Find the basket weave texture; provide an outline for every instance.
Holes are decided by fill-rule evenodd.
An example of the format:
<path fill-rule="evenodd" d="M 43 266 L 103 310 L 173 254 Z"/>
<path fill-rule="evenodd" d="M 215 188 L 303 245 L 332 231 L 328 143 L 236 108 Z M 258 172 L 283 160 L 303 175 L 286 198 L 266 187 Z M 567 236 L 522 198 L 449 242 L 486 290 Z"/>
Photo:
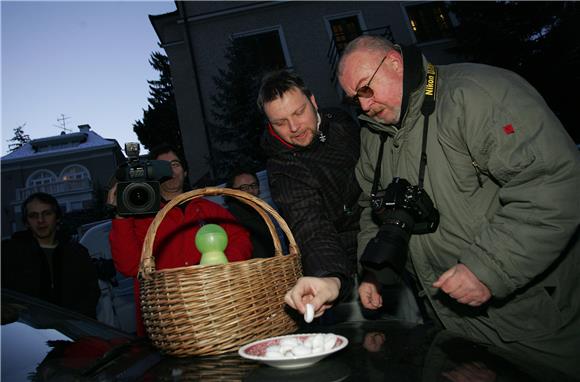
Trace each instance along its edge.
<path fill-rule="evenodd" d="M 139 270 L 141 305 L 144 324 L 148 334 L 154 345 L 166 353 L 176 356 L 213 355 L 234 351 L 244 344 L 259 339 L 291 333 L 297 329 L 296 321 L 289 316 L 285 309 L 284 296 L 302 274 L 299 252 L 294 238 L 287 224 L 276 211 L 265 202 L 247 193 L 233 189 L 208 187 L 184 193 L 173 199 L 158 213 L 150 226 L 144 242 Z M 157 230 L 163 219 L 170 209 L 182 203 L 200 197 L 217 195 L 232 196 L 251 206 L 262 216 L 268 227 L 274 243 L 275 253 L 272 258 L 259 258 L 219 265 L 199 265 L 168 269 L 156 270 L 152 250 Z M 288 239 L 288 254 L 284 255 L 271 215 L 276 220 Z"/>

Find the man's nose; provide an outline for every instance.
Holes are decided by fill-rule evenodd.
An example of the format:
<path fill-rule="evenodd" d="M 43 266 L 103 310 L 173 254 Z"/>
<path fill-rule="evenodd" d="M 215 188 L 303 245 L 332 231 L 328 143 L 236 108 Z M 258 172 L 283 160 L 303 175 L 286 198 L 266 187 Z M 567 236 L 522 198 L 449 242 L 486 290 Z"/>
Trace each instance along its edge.
<path fill-rule="evenodd" d="M 358 99 L 362 110 L 365 112 L 369 111 L 372 103 L 372 97 L 367 98 L 359 97 L 359 99 Z"/>
<path fill-rule="evenodd" d="M 293 133 L 297 131 L 299 126 L 299 124 L 295 121 L 291 120 L 290 119 L 288 123 L 289 127 L 289 130 Z"/>

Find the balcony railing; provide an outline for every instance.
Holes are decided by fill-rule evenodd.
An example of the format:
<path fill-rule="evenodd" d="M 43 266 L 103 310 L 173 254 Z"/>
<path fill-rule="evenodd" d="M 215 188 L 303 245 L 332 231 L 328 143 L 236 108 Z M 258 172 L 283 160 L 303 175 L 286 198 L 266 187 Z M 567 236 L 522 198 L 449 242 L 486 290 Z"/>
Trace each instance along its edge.
<path fill-rule="evenodd" d="M 341 52 L 339 51 L 337 47 L 334 39 L 331 39 L 329 47 L 327 51 L 327 56 L 329 61 L 331 73 L 331 82 L 335 85 L 337 79 L 336 75 L 336 71 Z M 394 38 L 390 26 L 384 26 L 382 27 L 374 28 L 365 30 L 361 30 L 363 35 L 379 35 L 385 37 L 390 41 L 394 42 Z"/>
<path fill-rule="evenodd" d="M 85 191 L 90 192 L 92 191 L 92 183 L 90 179 L 84 178 L 86 179 L 79 179 L 55 182 L 24 188 L 18 188 L 16 191 L 16 196 L 18 201 L 25 200 L 29 196 L 37 192 L 44 192 L 52 195 L 56 197 L 60 194 L 75 192 L 81 192 Z"/>

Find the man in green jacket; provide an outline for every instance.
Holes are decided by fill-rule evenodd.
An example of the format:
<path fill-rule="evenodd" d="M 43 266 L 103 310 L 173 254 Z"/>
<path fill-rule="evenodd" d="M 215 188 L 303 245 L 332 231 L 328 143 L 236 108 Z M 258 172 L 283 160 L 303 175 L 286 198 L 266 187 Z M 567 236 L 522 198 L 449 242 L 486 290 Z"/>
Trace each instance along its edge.
<path fill-rule="evenodd" d="M 343 53 L 338 70 L 339 81 L 346 94 L 359 104 L 365 115 L 359 117 L 368 124 L 361 134 L 361 154 L 356 169 L 357 179 L 363 191 L 359 255 L 368 272 L 380 280 L 385 270 L 405 268 L 412 276 L 434 320 L 448 329 L 483 342 L 510 349 L 524 356 L 531 357 L 576 376 L 580 371 L 580 202 L 580 154 L 559 121 L 536 90 L 516 74 L 499 68 L 475 64 L 431 65 L 415 47 L 399 47 L 378 36 L 362 36 L 350 43 Z M 359 292 L 364 306 L 372 309 L 381 305 L 377 281 L 360 283 Z M 371 208 L 371 194 L 375 195 Z"/>

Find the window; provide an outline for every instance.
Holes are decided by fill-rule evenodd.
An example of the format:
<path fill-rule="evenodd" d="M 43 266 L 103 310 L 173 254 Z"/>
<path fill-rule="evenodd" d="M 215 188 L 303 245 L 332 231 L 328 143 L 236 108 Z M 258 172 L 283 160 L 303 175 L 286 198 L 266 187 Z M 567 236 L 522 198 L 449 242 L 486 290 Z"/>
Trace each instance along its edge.
<path fill-rule="evenodd" d="M 252 65 L 263 70 L 272 70 L 285 68 L 291 66 L 287 59 L 288 55 L 285 52 L 285 48 L 282 43 L 281 30 L 277 28 L 258 32 L 250 32 L 242 34 L 237 34 L 233 36 L 236 46 L 240 48 L 240 51 L 245 53 L 245 58 L 251 61 Z"/>
<path fill-rule="evenodd" d="M 84 179 L 90 179 L 90 175 L 88 171 L 84 166 L 78 165 L 71 165 L 62 170 L 60 178 L 64 181 L 68 181 Z"/>
<path fill-rule="evenodd" d="M 75 211 L 84 209 L 83 208 L 83 202 L 81 201 L 74 201 L 70 203 L 70 211 Z"/>
<path fill-rule="evenodd" d="M 418 43 L 448 38 L 452 37 L 452 26 L 447 9 L 443 2 L 431 2 L 422 4 L 406 6 L 406 10 L 408 15 L 411 28 L 415 34 Z"/>
<path fill-rule="evenodd" d="M 27 187 L 32 187 L 55 182 L 57 180 L 56 176 L 51 170 L 41 169 L 36 171 L 28 177 L 26 184 Z"/>
<path fill-rule="evenodd" d="M 361 29 L 359 21 L 357 15 L 347 17 L 334 19 L 329 21 L 330 26 L 333 36 L 334 41 L 338 52 L 342 52 L 348 43 L 353 40 L 357 37 L 361 35 Z"/>

